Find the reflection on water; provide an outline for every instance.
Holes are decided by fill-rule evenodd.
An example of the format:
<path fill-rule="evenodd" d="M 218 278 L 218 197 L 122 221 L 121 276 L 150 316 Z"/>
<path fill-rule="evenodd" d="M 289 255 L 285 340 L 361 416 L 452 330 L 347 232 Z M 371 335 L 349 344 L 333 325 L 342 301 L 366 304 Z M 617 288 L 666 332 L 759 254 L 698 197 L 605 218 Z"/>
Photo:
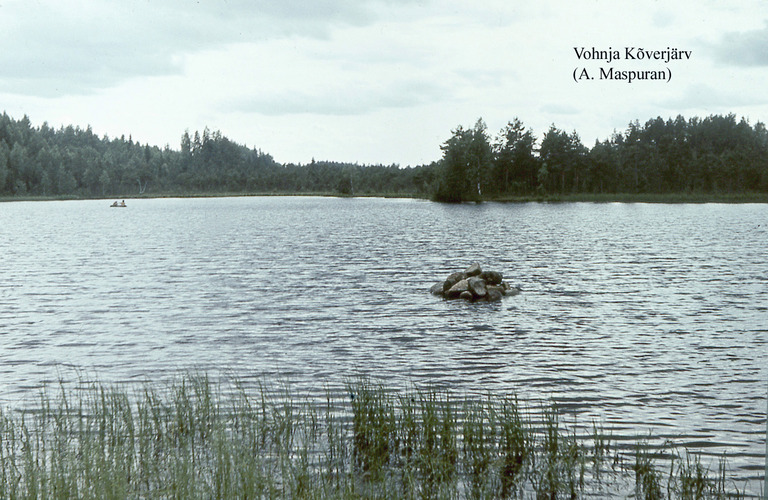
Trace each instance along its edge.
<path fill-rule="evenodd" d="M 133 200 L 127 210 L 112 211 L 104 201 L 0 203 L 0 403 L 14 402 L 45 382 L 77 377 L 73 368 L 111 382 L 167 380 L 185 368 L 237 374 L 246 381 L 277 378 L 313 395 L 359 374 L 368 374 L 397 386 L 426 382 L 461 392 L 516 392 L 529 401 L 552 399 L 581 422 L 602 421 L 617 436 L 653 433 L 719 456 L 725 450 L 738 480 L 763 476 L 768 325 L 764 296 L 768 278 L 768 205 L 530 204 L 493 204 L 450 206 L 411 200 L 297 198 L 258 198 Z M 445 302 L 426 293 L 432 283 L 475 260 L 505 273 L 505 279 L 524 288 L 522 294 L 491 305 Z"/>

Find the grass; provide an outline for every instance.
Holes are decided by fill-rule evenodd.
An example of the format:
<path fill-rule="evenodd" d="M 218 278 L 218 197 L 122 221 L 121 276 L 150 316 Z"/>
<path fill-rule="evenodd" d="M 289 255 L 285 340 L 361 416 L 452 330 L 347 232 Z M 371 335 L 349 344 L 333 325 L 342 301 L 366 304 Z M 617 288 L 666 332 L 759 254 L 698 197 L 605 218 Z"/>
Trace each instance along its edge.
<path fill-rule="evenodd" d="M 429 388 L 393 391 L 369 380 L 351 381 L 343 392 L 327 390 L 324 401 L 296 399 L 288 386 L 247 388 L 238 382 L 214 383 L 206 376 L 189 375 L 164 388 L 145 384 L 126 389 L 94 383 L 43 391 L 38 402 L 25 410 L 0 412 L 0 499 L 131 498 L 164 499 L 346 498 L 528 498 L 543 499 L 628 496 L 639 498 L 731 498 L 741 496 L 728 482 L 724 460 L 712 475 L 696 454 L 664 451 L 639 442 L 634 449 L 619 450 L 596 423 L 591 434 L 578 435 L 575 427 L 565 427 L 555 406 L 531 409 L 509 396 L 458 397 L 448 392 Z"/>

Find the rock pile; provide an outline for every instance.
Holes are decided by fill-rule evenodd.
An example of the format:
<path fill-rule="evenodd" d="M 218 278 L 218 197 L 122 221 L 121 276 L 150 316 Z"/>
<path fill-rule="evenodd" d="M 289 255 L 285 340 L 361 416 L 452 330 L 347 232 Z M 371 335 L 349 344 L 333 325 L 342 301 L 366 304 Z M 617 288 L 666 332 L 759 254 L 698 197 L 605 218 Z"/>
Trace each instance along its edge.
<path fill-rule="evenodd" d="M 495 271 L 483 271 L 478 263 L 474 263 L 463 272 L 456 272 L 449 275 L 446 280 L 433 285 L 430 290 L 432 294 L 449 299 L 463 299 L 471 301 L 498 301 L 504 296 L 516 295 L 520 292 L 520 288 L 504 282 L 502 273 Z"/>

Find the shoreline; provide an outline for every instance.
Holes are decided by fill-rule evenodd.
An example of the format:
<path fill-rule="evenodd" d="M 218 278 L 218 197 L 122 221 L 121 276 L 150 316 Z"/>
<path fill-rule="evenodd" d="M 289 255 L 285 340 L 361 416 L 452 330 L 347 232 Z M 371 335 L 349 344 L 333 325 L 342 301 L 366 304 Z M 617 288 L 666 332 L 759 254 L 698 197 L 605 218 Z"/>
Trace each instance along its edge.
<path fill-rule="evenodd" d="M 576 202 L 597 203 L 627 203 L 694 204 L 720 203 L 733 204 L 758 203 L 768 203 L 768 193 L 748 192 L 750 193 L 727 193 L 723 194 L 701 193 L 669 193 L 665 194 L 653 193 L 572 193 L 568 194 L 505 196 L 487 198 L 477 202 L 463 202 L 470 203 L 494 202 L 499 203 L 572 203 Z M 266 197 L 323 197 L 346 198 L 390 198 L 431 200 L 427 197 L 404 193 L 368 193 L 352 195 L 343 195 L 331 192 L 241 192 L 207 193 L 167 193 L 132 195 L 126 194 L 108 197 L 82 197 L 74 195 L 46 196 L 0 196 L 0 203 L 20 201 L 73 201 L 125 199 L 129 200 L 146 199 L 181 198 Z"/>

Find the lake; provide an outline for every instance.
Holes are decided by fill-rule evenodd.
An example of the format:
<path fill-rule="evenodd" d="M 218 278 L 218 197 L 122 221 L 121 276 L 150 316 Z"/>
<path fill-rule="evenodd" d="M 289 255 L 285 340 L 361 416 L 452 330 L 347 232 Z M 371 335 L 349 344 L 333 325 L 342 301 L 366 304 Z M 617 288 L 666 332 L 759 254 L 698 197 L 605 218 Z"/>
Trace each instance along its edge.
<path fill-rule="evenodd" d="M 548 203 L 446 205 L 417 200 L 298 197 L 251 197 L 247 198 L 127 200 L 128 208 L 109 208 L 110 200 L 0 203 L 0 405 L 7 406 L 35 395 L 41 385 L 90 377 L 112 383 L 172 380 L 187 369 L 236 375 L 246 382 L 287 381 L 295 391 L 315 396 L 364 374 L 397 388 L 426 383 L 463 394 L 516 393 L 526 401 L 556 401 L 566 424 L 600 422 L 617 438 L 653 435 L 702 450 L 716 469 L 716 458 L 726 451 L 735 481 L 756 490 L 764 469 L 768 345 L 768 204 L 692 204 Z M 504 273 L 505 280 L 524 289 L 520 295 L 487 305 L 443 300 L 428 294 L 429 286 L 474 262 Z"/>

